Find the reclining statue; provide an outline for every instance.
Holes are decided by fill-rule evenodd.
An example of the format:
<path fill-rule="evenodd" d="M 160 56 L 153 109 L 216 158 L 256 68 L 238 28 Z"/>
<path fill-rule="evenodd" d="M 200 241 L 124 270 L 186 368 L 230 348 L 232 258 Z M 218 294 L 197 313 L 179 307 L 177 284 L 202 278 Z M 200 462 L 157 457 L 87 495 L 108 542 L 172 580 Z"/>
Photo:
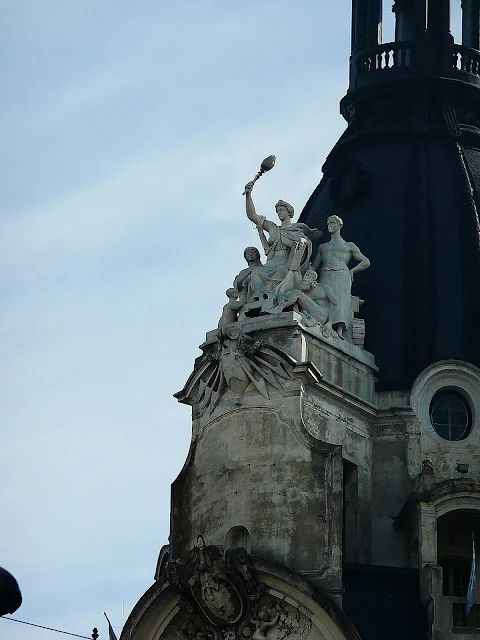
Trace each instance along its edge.
<path fill-rule="evenodd" d="M 301 288 L 286 292 L 279 296 L 279 303 L 269 311 L 273 314 L 281 313 L 287 307 L 296 305 L 303 314 L 306 326 L 310 326 L 319 323 L 322 327 L 322 332 L 325 337 L 337 337 L 332 327 L 332 318 L 334 317 L 337 300 L 331 289 L 328 285 L 317 284 L 317 273 L 310 268 L 304 275 Z"/>

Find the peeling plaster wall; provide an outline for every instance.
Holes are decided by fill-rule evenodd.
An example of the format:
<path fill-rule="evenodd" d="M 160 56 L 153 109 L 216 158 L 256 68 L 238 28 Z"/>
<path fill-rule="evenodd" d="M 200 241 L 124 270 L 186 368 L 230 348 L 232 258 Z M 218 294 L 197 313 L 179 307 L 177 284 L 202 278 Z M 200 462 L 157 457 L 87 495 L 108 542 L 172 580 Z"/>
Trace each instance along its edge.
<path fill-rule="evenodd" d="M 405 541 L 403 535 L 395 531 L 393 527 L 394 520 L 400 511 L 408 496 L 408 491 L 405 448 L 403 434 L 390 433 L 386 432 L 373 441 L 372 490 L 372 564 L 381 566 L 406 567 Z"/>
<path fill-rule="evenodd" d="M 211 412 L 194 413 L 192 446 L 184 468 L 172 487 L 171 549 L 173 557 L 185 556 L 203 533 L 207 544 L 227 545 L 232 527 L 245 527 L 252 556 L 280 563 L 303 576 L 341 605 L 343 562 L 396 569 L 420 569 L 420 594 L 434 631 L 451 638 L 450 613 L 439 612 L 444 599 L 438 591 L 442 568 L 437 566 L 436 519 L 436 498 L 429 492 L 440 484 L 440 500 L 449 499 L 449 508 L 470 509 L 471 495 L 462 498 L 458 491 L 458 473 L 454 470 L 458 463 L 469 464 L 470 474 L 477 473 L 480 463 L 478 432 L 480 425 L 480 372 L 469 363 L 447 362 L 436 363 L 421 373 L 411 390 L 374 392 L 376 368 L 372 355 L 352 345 L 327 340 L 298 324 L 294 316 L 276 320 L 252 319 L 248 332 L 265 343 L 281 348 L 292 356 L 293 374 L 282 390 L 269 388 L 269 397 L 262 397 L 252 385 L 246 391 L 239 406 L 236 395 L 228 388 Z M 461 388 L 464 382 L 473 404 L 473 432 L 462 442 L 443 441 L 430 425 L 429 408 L 432 396 L 441 388 Z M 437 577 L 435 590 L 427 578 L 426 567 Z M 306 373 L 309 366 L 321 374 L 313 378 Z M 207 344 L 214 343 L 216 333 L 207 335 Z M 403 525 L 396 527 L 402 511 Z"/>
<path fill-rule="evenodd" d="M 341 511 L 342 507 L 341 456 L 339 448 L 316 450 L 297 434 L 295 425 L 284 419 L 273 408 L 237 409 L 220 417 L 205 428 L 199 437 L 186 467 L 173 486 L 172 540 L 175 545 L 174 555 L 187 553 L 194 545 L 198 534 L 206 534 L 208 544 L 224 544 L 229 530 L 235 526 L 243 526 L 249 531 L 252 554 L 282 563 L 294 570 L 322 573 L 326 570 L 325 585 L 334 588 L 341 579 Z"/>

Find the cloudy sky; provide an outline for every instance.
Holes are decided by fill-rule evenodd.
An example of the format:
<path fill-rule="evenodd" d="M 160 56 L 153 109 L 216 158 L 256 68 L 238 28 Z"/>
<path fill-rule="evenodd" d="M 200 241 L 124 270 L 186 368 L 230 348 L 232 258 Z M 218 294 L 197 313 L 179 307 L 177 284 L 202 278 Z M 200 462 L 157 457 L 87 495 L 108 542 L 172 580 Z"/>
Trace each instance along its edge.
<path fill-rule="evenodd" d="M 87 636 L 95 625 L 107 639 L 104 609 L 120 635 L 123 600 L 126 614 L 152 582 L 159 549 L 168 539 L 170 486 L 184 462 L 190 440 L 190 410 L 172 398 L 188 377 L 206 331 L 216 327 L 227 289 L 243 265 L 243 249 L 259 240 L 245 216 L 242 192 L 266 155 L 276 154 L 278 165 L 257 184 L 254 194 L 259 214 L 275 215 L 273 204 L 280 198 L 290 201 L 299 213 L 319 180 L 325 157 L 345 127 L 337 106 L 347 87 L 351 2 L 321 0 L 5 0 L 0 3 L 1 161 L 0 263 L 1 495 L 0 563 L 17 576 L 25 602 L 14 617 Z M 0 619 L 0 637 L 12 640 L 40 640 L 62 636 Z M 392 40 L 392 23 L 387 24 L 385 39 Z"/>

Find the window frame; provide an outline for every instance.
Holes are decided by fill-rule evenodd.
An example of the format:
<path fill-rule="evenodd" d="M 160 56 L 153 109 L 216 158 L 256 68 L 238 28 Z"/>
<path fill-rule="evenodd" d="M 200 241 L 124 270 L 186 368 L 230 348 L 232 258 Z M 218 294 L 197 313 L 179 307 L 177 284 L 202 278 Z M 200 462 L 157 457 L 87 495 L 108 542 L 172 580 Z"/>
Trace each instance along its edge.
<path fill-rule="evenodd" d="M 472 409 L 468 398 L 460 391 L 456 388 L 448 388 L 442 388 L 435 393 L 431 400 L 429 410 L 430 421 L 433 428 L 437 434 L 444 440 L 450 442 L 459 442 L 466 439 L 470 435 L 472 428 Z M 464 407 L 467 419 L 463 434 L 460 438 L 451 438 L 452 428 L 460 425 L 451 424 L 451 413 L 455 410 L 448 407 L 444 410 L 448 412 L 448 422 L 444 424 L 435 422 L 432 414 L 434 413 L 435 408 L 434 404 L 446 394 L 455 394 L 461 401 Z M 445 437 L 441 435 L 436 425 L 448 427 L 448 433 L 450 437 Z"/>
<path fill-rule="evenodd" d="M 476 437 L 480 419 L 480 369 L 471 363 L 454 360 L 446 360 L 432 364 L 419 374 L 413 385 L 410 397 L 410 404 L 419 420 L 423 433 L 427 434 L 434 440 L 453 449 L 463 447 L 471 442 L 472 437 Z M 443 390 L 455 391 L 462 395 L 471 411 L 471 427 L 467 436 L 460 440 L 448 440 L 439 435 L 433 426 L 430 417 L 430 408 L 432 400 L 436 394 Z"/>

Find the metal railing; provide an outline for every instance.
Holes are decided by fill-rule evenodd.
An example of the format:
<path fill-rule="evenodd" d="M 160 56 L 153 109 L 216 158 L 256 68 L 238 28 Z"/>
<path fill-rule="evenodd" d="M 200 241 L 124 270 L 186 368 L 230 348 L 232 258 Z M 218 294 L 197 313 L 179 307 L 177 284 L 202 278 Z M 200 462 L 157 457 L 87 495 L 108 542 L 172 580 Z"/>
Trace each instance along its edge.
<path fill-rule="evenodd" d="M 461 628 L 480 629 L 480 605 L 473 604 L 468 616 L 465 611 L 465 598 L 452 598 L 452 623 L 454 627 Z"/>

